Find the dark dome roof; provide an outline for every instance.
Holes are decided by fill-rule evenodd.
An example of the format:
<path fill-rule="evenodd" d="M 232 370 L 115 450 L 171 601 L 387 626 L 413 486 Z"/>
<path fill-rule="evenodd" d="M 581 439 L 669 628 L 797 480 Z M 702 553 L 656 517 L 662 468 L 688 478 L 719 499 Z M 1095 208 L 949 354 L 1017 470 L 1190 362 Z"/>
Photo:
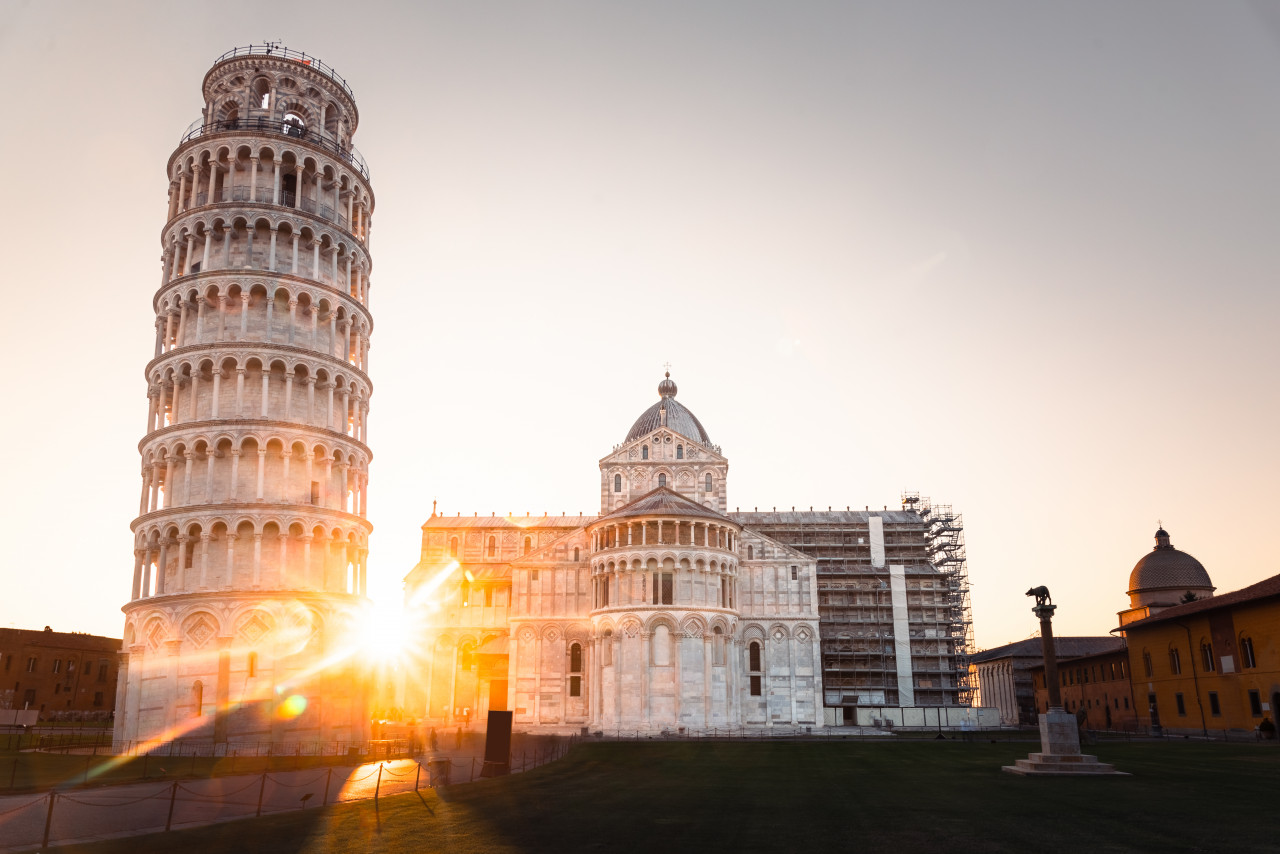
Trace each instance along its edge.
<path fill-rule="evenodd" d="M 659 385 L 660 400 L 642 413 L 632 426 L 623 443 L 639 439 L 663 427 L 660 410 L 666 409 L 666 427 L 678 433 L 708 446 L 712 445 L 709 436 L 695 415 L 675 399 L 677 387 L 668 375 Z"/>
<path fill-rule="evenodd" d="M 1200 562 L 1189 554 L 1172 547 L 1168 534 L 1162 527 L 1156 534 L 1157 546 L 1135 564 L 1130 576 L 1129 592 L 1156 589 L 1179 589 L 1183 590 L 1206 589 L 1212 591 L 1214 587 L 1208 573 Z"/>

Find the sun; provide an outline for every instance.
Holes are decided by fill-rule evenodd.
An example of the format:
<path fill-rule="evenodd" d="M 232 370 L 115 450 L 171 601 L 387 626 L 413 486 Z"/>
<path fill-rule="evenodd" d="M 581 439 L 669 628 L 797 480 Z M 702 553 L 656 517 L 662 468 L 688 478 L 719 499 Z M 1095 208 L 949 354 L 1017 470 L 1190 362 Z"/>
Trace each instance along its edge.
<path fill-rule="evenodd" d="M 410 641 L 407 625 L 402 608 L 397 602 L 390 604 L 372 604 L 362 611 L 357 622 L 354 640 L 362 657 L 369 662 L 377 664 L 392 664 L 398 662 L 407 649 Z"/>

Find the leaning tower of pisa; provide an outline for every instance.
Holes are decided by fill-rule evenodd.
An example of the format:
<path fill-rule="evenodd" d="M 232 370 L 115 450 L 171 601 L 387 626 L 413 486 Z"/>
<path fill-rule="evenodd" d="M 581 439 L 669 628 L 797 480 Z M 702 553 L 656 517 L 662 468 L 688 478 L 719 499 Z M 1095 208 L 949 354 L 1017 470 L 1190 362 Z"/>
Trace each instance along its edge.
<path fill-rule="evenodd" d="M 366 600 L 368 431 L 371 262 L 369 236 L 374 199 L 365 162 L 351 143 L 359 118 L 351 87 L 332 67 L 311 56 L 272 44 L 230 50 L 203 77 L 203 113 L 182 136 L 168 163 L 169 191 L 159 288 L 152 301 L 156 317 L 154 353 L 145 370 L 148 406 L 141 452 L 141 499 L 134 530 L 134 560 L 115 722 L 116 750 L 178 740 L 193 748 L 250 742 L 348 742 L 367 738 L 367 691 L 351 638 L 351 623 Z"/>

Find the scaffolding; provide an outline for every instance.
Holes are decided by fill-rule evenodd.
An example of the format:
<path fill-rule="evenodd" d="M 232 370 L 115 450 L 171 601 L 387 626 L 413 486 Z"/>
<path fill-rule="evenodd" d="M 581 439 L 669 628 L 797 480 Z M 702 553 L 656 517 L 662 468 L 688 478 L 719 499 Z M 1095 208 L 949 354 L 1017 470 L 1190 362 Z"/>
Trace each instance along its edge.
<path fill-rule="evenodd" d="M 843 709 L 847 721 L 857 706 L 964 706 L 971 697 L 967 674 L 967 584 L 964 579 L 963 540 L 959 517 L 911 493 L 903 494 L 902 510 L 844 510 L 735 513 L 733 517 L 749 528 L 811 556 L 816 561 L 824 696 L 824 705 Z M 893 598 L 891 567 L 902 567 L 910 661 L 899 666 Z M 880 517 L 884 544 L 884 562 L 872 557 L 870 517 Z M 900 678 L 910 678 L 910 684 L 899 685 Z"/>
<path fill-rule="evenodd" d="M 925 547 L 932 565 L 943 578 L 946 584 L 945 611 L 946 632 L 953 656 L 959 704 L 965 706 L 972 705 L 974 692 L 969 669 L 969 657 L 974 648 L 973 626 L 962 515 L 953 511 L 951 505 L 933 504 L 928 497 L 922 498 L 917 492 L 903 492 L 902 497 L 902 508 L 916 511 L 926 526 Z"/>

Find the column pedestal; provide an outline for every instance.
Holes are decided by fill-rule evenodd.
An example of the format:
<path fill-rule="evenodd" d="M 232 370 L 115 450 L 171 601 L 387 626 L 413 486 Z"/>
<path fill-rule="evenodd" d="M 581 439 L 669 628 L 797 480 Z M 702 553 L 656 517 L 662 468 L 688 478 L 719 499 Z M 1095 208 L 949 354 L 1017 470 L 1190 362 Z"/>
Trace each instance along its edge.
<path fill-rule="evenodd" d="M 1013 766 L 1002 766 L 1005 772 L 1026 776 L 1086 776 L 1109 775 L 1129 776 L 1123 772 L 1116 771 L 1112 765 L 1099 762 L 1096 756 L 1082 754 L 1080 750 L 1079 735 L 1075 716 L 1061 708 L 1053 707 L 1039 716 L 1042 752 L 1029 754 L 1028 759 L 1018 759 Z"/>

